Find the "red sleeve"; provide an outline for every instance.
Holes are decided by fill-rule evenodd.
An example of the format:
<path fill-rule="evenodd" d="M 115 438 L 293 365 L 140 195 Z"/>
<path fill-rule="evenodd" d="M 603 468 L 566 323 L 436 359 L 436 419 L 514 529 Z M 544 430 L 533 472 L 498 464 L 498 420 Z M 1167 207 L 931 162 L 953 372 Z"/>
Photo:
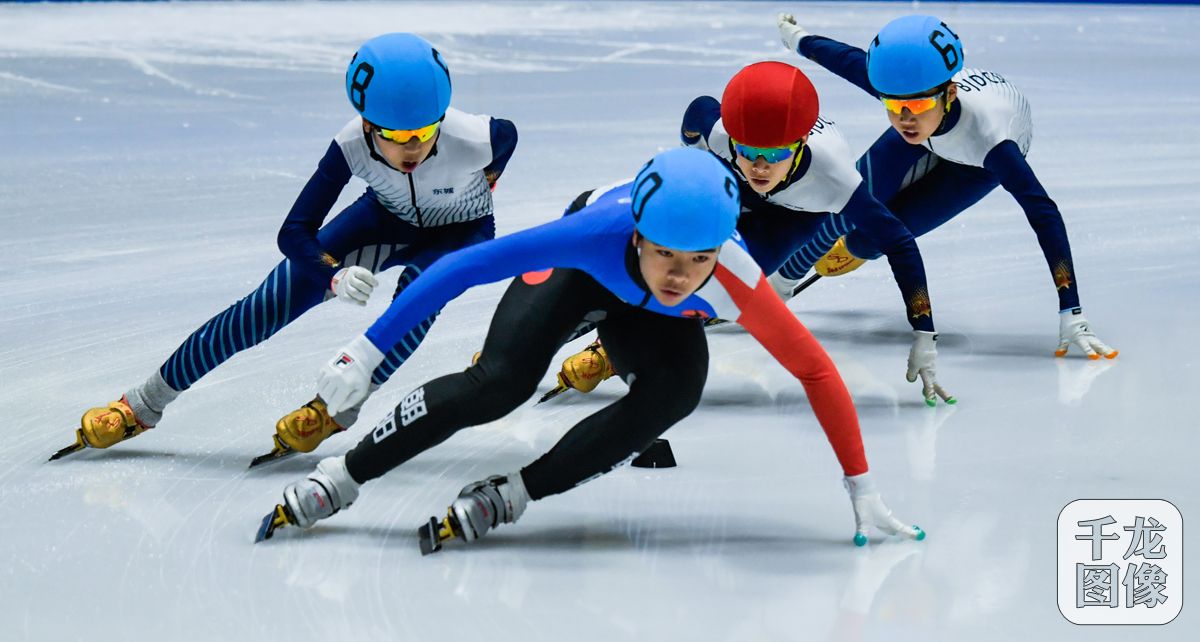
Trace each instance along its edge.
<path fill-rule="evenodd" d="M 740 310 L 740 315 L 736 320 L 782 365 L 802 383 L 814 412 L 838 458 L 846 476 L 858 475 L 869 471 L 855 408 L 851 397 L 833 362 L 818 341 L 785 305 L 760 272 L 756 285 L 752 288 L 723 266 L 718 265 L 714 275 Z"/>

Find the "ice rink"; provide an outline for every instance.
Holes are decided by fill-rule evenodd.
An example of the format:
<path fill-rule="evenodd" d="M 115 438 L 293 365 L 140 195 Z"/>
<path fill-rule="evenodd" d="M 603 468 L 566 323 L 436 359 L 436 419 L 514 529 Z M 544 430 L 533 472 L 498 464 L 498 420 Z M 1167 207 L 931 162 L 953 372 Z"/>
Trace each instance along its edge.
<path fill-rule="evenodd" d="M 857 402 L 872 472 L 897 517 L 927 529 L 925 543 L 875 539 L 864 550 L 852 546 L 853 516 L 835 459 L 797 382 L 736 326 L 710 331 L 712 364 L 702 407 L 667 434 L 681 466 L 660 472 L 628 468 L 532 505 L 520 521 L 474 545 L 421 558 L 414 528 L 446 507 L 464 483 L 530 463 L 578 420 L 625 392 L 614 379 L 589 396 L 567 395 L 457 436 L 365 488 L 355 506 L 307 532 L 289 528 L 264 544 L 252 545 L 255 529 L 287 483 L 306 474 L 321 457 L 346 451 L 413 387 L 464 366 L 477 349 L 504 284 L 474 289 L 447 307 L 420 350 L 366 406 L 359 424 L 310 454 L 247 472 L 248 460 L 269 448 L 276 418 L 312 398 L 317 368 L 386 308 L 394 270 L 366 310 L 334 301 L 318 307 L 263 345 L 237 356 L 178 399 L 157 429 L 126 444 L 47 463 L 48 455 L 71 441 L 81 413 L 145 379 L 195 327 L 250 291 L 281 258 L 274 242 L 279 225 L 335 133 L 354 115 L 342 89 L 344 66 L 361 41 L 385 31 L 412 30 L 434 42 L 450 64 L 457 108 L 512 119 L 521 141 L 494 195 L 501 235 L 555 218 L 576 194 L 630 175 L 657 150 L 677 145 L 681 112 L 695 95 L 717 95 L 740 66 L 766 58 L 792 62 L 809 72 L 822 96 L 822 111 L 860 152 L 886 127 L 885 111 L 867 95 L 780 46 L 773 16 L 789 9 L 809 31 L 861 46 L 910 4 L 692 3 L 412 3 L 0 5 L 0 292 L 0 409 L 0 640 L 444 640 L 448 642 L 642 640 L 1033 640 L 1198 639 L 1196 564 L 1166 591 L 1185 607 L 1164 627 L 1080 627 L 1065 621 L 1056 603 L 1056 519 L 1065 505 L 1079 498 L 1162 498 L 1174 502 L 1191 528 L 1183 543 L 1196 560 L 1200 514 L 1198 324 L 1200 316 L 1199 118 L 1200 12 L 1194 7 L 919 3 L 951 24 L 966 44 L 967 65 L 1000 72 L 1027 95 L 1036 121 L 1030 163 L 1065 215 L 1085 310 L 1099 336 L 1122 352 L 1113 363 L 1053 358 L 1058 322 L 1055 292 L 1037 242 L 1017 203 L 1003 190 L 921 240 L 940 337 L 939 376 L 961 403 L 930 409 L 904 375 L 910 333 L 890 271 L 880 260 L 847 277 L 822 281 L 789 304 L 832 353 Z M 362 193 L 356 178 L 338 207 Z"/>

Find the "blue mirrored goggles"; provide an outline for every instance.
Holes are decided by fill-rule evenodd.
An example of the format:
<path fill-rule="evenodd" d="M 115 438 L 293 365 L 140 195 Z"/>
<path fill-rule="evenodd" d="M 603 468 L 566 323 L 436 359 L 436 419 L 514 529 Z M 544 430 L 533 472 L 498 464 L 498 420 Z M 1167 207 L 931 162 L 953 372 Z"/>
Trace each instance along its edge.
<path fill-rule="evenodd" d="M 734 148 L 737 154 L 754 162 L 760 155 L 767 163 L 775 163 L 789 159 L 793 157 L 803 145 L 803 141 L 798 141 L 790 145 L 781 147 L 756 147 L 742 144 L 733 139 Z"/>

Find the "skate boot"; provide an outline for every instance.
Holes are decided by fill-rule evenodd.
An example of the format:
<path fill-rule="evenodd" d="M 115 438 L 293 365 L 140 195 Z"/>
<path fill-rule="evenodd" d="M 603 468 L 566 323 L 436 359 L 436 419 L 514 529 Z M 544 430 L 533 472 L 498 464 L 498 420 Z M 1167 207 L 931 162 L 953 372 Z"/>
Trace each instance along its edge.
<path fill-rule="evenodd" d="M 813 268 L 817 274 L 827 277 L 844 275 L 855 270 L 864 264 L 867 260 L 856 257 L 848 251 L 844 235 L 838 239 L 830 250 L 814 264 Z"/>
<path fill-rule="evenodd" d="M 126 391 L 119 400 L 102 407 L 92 408 L 85 412 L 80 421 L 80 426 L 76 431 L 76 442 L 60 450 L 50 457 L 52 461 L 87 448 L 104 449 L 142 433 L 158 424 L 166 407 L 177 398 L 180 392 L 172 389 L 159 372 L 155 371 L 145 382 Z"/>
<path fill-rule="evenodd" d="M 615 372 L 600 341 L 596 339 L 582 351 L 565 359 L 557 376 L 557 386 L 539 399 L 538 404 L 547 401 L 570 389 L 585 393 L 591 392 L 603 381 L 614 376 Z"/>
<path fill-rule="evenodd" d="M 358 408 L 341 413 L 344 425 L 329 414 L 325 403 L 317 396 L 300 408 L 289 413 L 277 421 L 276 433 L 273 437 L 274 445 L 271 451 L 252 460 L 250 468 L 286 457 L 297 452 L 305 453 L 314 451 L 319 444 L 332 435 L 342 431 L 357 418 Z M 349 421 L 344 420 L 352 414 Z"/>
<path fill-rule="evenodd" d="M 464 487 L 449 508 L 446 517 L 440 521 L 435 517 L 418 529 L 422 554 L 426 555 L 441 549 L 443 542 L 454 537 L 470 542 L 481 538 L 490 530 L 502 523 L 515 523 L 523 513 L 530 499 L 520 473 L 516 472 L 505 476 L 496 475 L 479 482 L 475 482 Z"/>
<path fill-rule="evenodd" d="M 76 431 L 76 442 L 58 451 L 49 458 L 52 461 L 86 448 L 104 449 L 142 433 L 153 427 L 139 421 L 127 400 L 125 395 L 119 400 L 110 403 L 105 407 L 91 408 L 82 415 L 79 427 Z"/>
<path fill-rule="evenodd" d="M 345 466 L 345 456 L 322 459 L 305 480 L 288 485 L 283 492 L 284 503 L 276 505 L 275 509 L 263 519 L 256 537 L 256 543 L 270 538 L 278 528 L 288 525 L 310 528 L 319 520 L 324 519 L 349 506 L 358 498 L 359 485 L 349 474 Z"/>

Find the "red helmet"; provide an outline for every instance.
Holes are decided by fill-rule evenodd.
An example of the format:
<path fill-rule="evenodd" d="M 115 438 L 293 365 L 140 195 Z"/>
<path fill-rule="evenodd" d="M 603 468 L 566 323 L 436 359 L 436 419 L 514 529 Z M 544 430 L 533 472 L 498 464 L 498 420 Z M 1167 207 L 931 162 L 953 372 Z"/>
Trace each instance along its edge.
<path fill-rule="evenodd" d="M 818 116 L 819 102 L 815 87 L 800 69 L 782 62 L 768 61 L 753 64 L 741 69 L 727 84 L 721 100 L 721 115 L 726 132 L 737 142 L 756 147 L 781 147 L 795 143 L 810 132 Z"/>

